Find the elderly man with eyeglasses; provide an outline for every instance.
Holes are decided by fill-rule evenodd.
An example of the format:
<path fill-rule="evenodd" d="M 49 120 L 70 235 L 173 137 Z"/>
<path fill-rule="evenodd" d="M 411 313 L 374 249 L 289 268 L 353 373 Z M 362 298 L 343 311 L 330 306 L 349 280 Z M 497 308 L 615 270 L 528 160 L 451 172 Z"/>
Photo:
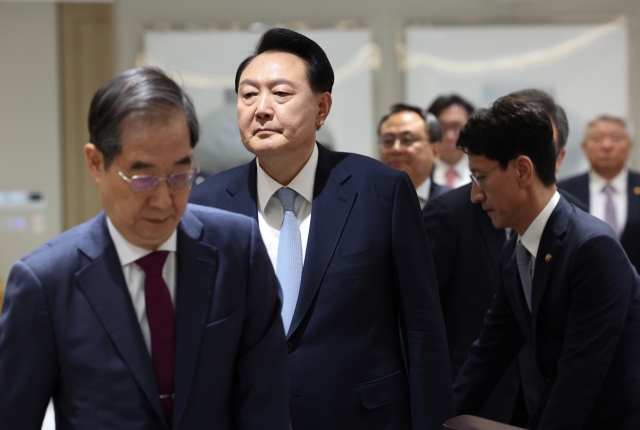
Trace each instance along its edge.
<path fill-rule="evenodd" d="M 7 429 L 40 429 L 49 399 L 53 396 L 57 429 L 203 429 L 288 429 L 288 374 L 284 330 L 280 315 L 280 289 L 256 223 L 249 218 L 213 209 L 187 205 L 190 187 L 198 170 L 191 153 L 198 139 L 198 125 L 192 102 L 172 80 L 153 67 L 128 70 L 107 81 L 94 95 L 89 114 L 90 143 L 83 148 L 91 175 L 97 184 L 104 211 L 95 218 L 63 234 L 17 262 L 10 272 L 0 324 L 0 424 Z"/>

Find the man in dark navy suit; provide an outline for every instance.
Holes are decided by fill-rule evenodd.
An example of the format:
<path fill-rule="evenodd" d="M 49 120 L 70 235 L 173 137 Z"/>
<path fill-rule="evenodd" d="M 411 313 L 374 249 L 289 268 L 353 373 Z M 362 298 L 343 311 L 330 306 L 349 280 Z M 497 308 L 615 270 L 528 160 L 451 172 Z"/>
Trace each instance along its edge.
<path fill-rule="evenodd" d="M 468 154 L 473 183 L 471 191 L 471 200 L 481 204 L 496 228 L 511 228 L 514 232 L 503 248 L 500 260 L 496 293 L 479 338 L 473 345 L 454 385 L 457 410 L 461 414 L 479 413 L 500 377 L 525 344 L 533 350 L 539 371 L 543 375 L 546 386 L 526 427 L 534 429 L 637 429 L 640 425 L 640 348 L 637 340 L 640 336 L 640 279 L 630 263 L 611 228 L 601 221 L 570 204 L 556 191 L 555 180 L 556 149 L 549 115 L 537 105 L 506 97 L 496 101 L 491 108 L 476 111 L 462 131 L 458 143 Z"/>
<path fill-rule="evenodd" d="M 442 135 L 439 122 L 435 116 L 429 113 L 425 114 L 419 107 L 403 104 L 397 104 L 392 106 L 389 113 L 380 120 L 378 128 L 378 143 L 381 161 L 390 166 L 407 172 L 416 190 L 424 216 L 424 208 L 428 201 L 437 197 L 452 188 L 436 183 L 431 179 L 434 163 L 439 158 L 442 151 Z"/>
<path fill-rule="evenodd" d="M 588 207 L 589 213 L 607 222 L 616 232 L 629 258 L 636 268 L 640 270 L 640 173 L 629 170 L 626 165 L 633 146 L 625 119 L 608 115 L 601 115 L 589 123 L 582 147 L 591 165 L 591 170 L 587 173 L 559 182 L 558 187 L 574 195 Z"/>
<path fill-rule="evenodd" d="M 454 414 L 445 332 L 440 308 L 436 280 L 416 194 L 407 174 L 367 157 L 330 151 L 315 142 L 317 128 L 323 125 L 330 111 L 333 71 L 324 51 L 309 38 L 287 29 L 271 29 L 263 35 L 254 54 L 241 63 L 236 76 L 238 122 L 243 143 L 257 158 L 252 162 L 214 176 L 193 189 L 190 201 L 245 214 L 257 219 L 283 290 L 283 320 L 287 336 L 291 385 L 291 422 L 294 430 L 357 429 L 437 429 Z"/>
<path fill-rule="evenodd" d="M 0 324 L 0 428 L 40 430 L 49 399 L 53 396 L 57 429 L 288 429 L 288 378 L 285 342 L 280 314 L 279 286 L 256 224 L 251 218 L 187 204 L 190 186 L 198 171 L 191 154 L 198 140 L 198 124 L 192 103 L 179 87 L 158 69 L 147 67 L 125 71 L 106 82 L 94 95 L 89 114 L 90 143 L 84 149 L 89 169 L 98 187 L 104 211 L 95 218 L 60 235 L 14 264 L 9 277 Z"/>
<path fill-rule="evenodd" d="M 470 198 L 471 188 L 470 184 L 452 191 L 445 196 L 431 201 L 426 207 L 424 220 L 437 274 L 449 345 L 452 374 L 454 380 L 467 357 L 470 346 L 479 336 L 485 314 L 489 308 L 495 292 L 500 252 L 507 238 L 507 230 L 495 228 L 480 205 L 472 202 Z M 524 425 L 528 418 L 528 411 L 532 411 L 540 391 L 541 379 L 529 349 L 520 354 L 518 362 L 509 367 L 484 407 L 481 416 L 505 423 Z M 560 170 L 566 151 L 565 147 L 568 134 L 568 122 L 563 109 L 544 91 L 533 89 L 527 89 L 510 94 L 514 98 L 535 103 L 545 110 L 551 118 L 557 147 L 556 164 L 556 173 Z M 572 203 L 580 205 L 579 201 L 568 194 L 564 196 Z M 527 377 L 521 385 L 523 371 Z"/>

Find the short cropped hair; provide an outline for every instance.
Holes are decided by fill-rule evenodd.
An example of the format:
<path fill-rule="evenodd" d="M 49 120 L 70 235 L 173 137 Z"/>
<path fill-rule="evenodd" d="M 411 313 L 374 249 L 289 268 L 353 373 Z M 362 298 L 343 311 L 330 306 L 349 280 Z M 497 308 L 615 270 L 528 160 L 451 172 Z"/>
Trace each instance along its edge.
<path fill-rule="evenodd" d="M 550 95 L 543 91 L 538 89 L 526 89 L 508 94 L 510 96 L 523 101 L 535 103 L 544 109 L 551 118 L 556 127 L 558 136 L 557 147 L 557 152 L 558 154 L 565 148 L 569 132 L 569 126 L 565 111 L 562 107 L 558 105 Z"/>
<path fill-rule="evenodd" d="M 441 95 L 435 99 L 427 110 L 430 113 L 438 117 L 443 110 L 451 106 L 455 105 L 459 105 L 463 107 L 466 111 L 468 116 L 472 115 L 474 111 L 474 106 L 469 102 L 460 96 L 456 94 L 451 94 L 449 95 Z"/>
<path fill-rule="evenodd" d="M 238 93 L 240 77 L 243 72 L 246 68 L 258 55 L 269 52 L 282 52 L 292 54 L 302 59 L 306 63 L 307 75 L 312 91 L 317 94 L 325 92 L 331 93 L 334 82 L 334 74 L 333 69 L 324 50 L 314 41 L 307 37 L 301 34 L 291 30 L 283 28 L 274 28 L 265 32 L 260 39 L 253 53 L 242 61 L 238 67 L 235 78 L 235 91 Z"/>
<path fill-rule="evenodd" d="M 407 104 L 398 103 L 391 106 L 390 111 L 382 117 L 378 124 L 377 133 L 380 136 L 382 124 L 389 119 L 392 115 L 403 112 L 413 112 L 420 116 L 425 122 L 425 127 L 430 143 L 441 142 L 442 138 L 442 134 L 440 125 L 436 117 L 429 113 L 426 114 L 421 108 Z"/>
<path fill-rule="evenodd" d="M 545 186 L 549 186 L 555 183 L 556 148 L 553 139 L 552 123 L 550 117 L 544 109 L 535 103 L 525 102 L 512 97 L 506 96 L 495 101 L 491 108 L 477 110 L 469 119 L 467 123 L 460 132 L 457 144 L 465 153 L 483 156 L 498 162 L 502 170 L 506 169 L 510 161 L 522 155 L 529 157 L 535 167 L 537 175 Z"/>
<path fill-rule="evenodd" d="M 585 131 L 585 139 L 588 134 L 592 126 L 598 122 L 616 122 L 620 124 L 624 129 L 627 136 L 630 141 L 634 138 L 635 131 L 632 124 L 623 118 L 621 117 L 609 114 L 601 114 L 596 117 L 587 123 Z"/>
<path fill-rule="evenodd" d="M 179 112 L 184 113 L 189 131 L 191 148 L 195 147 L 199 139 L 199 127 L 193 103 L 183 90 L 170 78 L 157 67 L 145 66 L 128 70 L 116 75 L 103 84 L 96 92 L 91 102 L 88 119 L 89 139 L 105 156 L 105 167 L 109 166 L 111 162 L 122 150 L 121 134 L 125 123 L 130 120 L 138 120 L 148 124 L 163 123 L 169 121 Z"/>

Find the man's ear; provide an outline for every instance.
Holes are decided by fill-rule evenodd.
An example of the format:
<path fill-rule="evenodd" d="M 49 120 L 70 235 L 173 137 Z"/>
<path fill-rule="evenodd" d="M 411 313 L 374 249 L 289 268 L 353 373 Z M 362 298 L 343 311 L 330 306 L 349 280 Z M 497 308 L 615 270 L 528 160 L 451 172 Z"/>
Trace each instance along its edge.
<path fill-rule="evenodd" d="M 555 173 L 558 174 L 560 172 L 561 166 L 565 156 L 566 156 L 566 148 L 562 148 L 564 149 L 557 155 L 556 160 L 555 169 Z"/>
<path fill-rule="evenodd" d="M 517 173 L 517 179 L 519 184 L 521 188 L 526 188 L 530 186 L 533 180 L 535 173 L 535 168 L 530 158 L 524 155 L 519 155 L 516 159 L 512 161 L 514 163 Z"/>
<path fill-rule="evenodd" d="M 105 172 L 104 155 L 95 145 L 91 143 L 87 143 L 84 147 L 84 151 L 87 165 L 92 176 L 95 182 L 99 183 L 101 178 Z"/>
<path fill-rule="evenodd" d="M 443 147 L 442 142 L 438 141 L 430 144 L 433 153 L 434 159 L 434 161 L 439 159 L 442 153 L 443 149 Z"/>
<path fill-rule="evenodd" d="M 332 95 L 328 92 L 322 92 L 318 97 L 318 112 L 316 118 L 316 122 L 315 124 L 317 128 L 323 125 L 330 112 L 332 104 Z"/>

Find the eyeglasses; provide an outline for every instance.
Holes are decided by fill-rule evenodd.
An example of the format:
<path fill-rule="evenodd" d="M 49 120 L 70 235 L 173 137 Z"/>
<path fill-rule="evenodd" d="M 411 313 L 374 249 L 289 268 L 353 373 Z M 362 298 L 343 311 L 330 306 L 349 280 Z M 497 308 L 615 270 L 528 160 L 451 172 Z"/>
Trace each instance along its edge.
<path fill-rule="evenodd" d="M 200 170 L 196 162 L 192 158 L 192 166 L 190 170 L 176 173 L 164 178 L 148 175 L 136 175 L 129 177 L 125 176 L 114 164 L 113 166 L 116 170 L 121 178 L 128 182 L 130 189 L 137 192 L 141 192 L 150 191 L 154 189 L 159 185 L 161 181 L 167 181 L 168 186 L 172 188 L 180 188 L 191 184 Z"/>
<path fill-rule="evenodd" d="M 416 142 L 424 141 L 426 139 L 421 138 L 409 133 L 408 133 L 398 137 L 390 134 L 382 136 L 378 141 L 378 145 L 383 148 L 388 149 L 392 148 L 397 140 L 399 140 L 402 147 L 408 147 L 412 146 Z"/>
<path fill-rule="evenodd" d="M 441 132 L 444 134 L 448 131 L 450 130 L 454 132 L 454 134 L 459 134 L 464 125 L 465 124 L 455 123 L 440 123 L 441 128 Z"/>
<path fill-rule="evenodd" d="M 483 189 L 481 182 L 485 179 L 488 174 L 489 173 L 499 167 L 500 167 L 500 163 L 493 168 L 490 169 L 480 176 L 476 176 L 472 174 L 469 174 L 469 176 L 473 182 L 479 189 Z"/>

